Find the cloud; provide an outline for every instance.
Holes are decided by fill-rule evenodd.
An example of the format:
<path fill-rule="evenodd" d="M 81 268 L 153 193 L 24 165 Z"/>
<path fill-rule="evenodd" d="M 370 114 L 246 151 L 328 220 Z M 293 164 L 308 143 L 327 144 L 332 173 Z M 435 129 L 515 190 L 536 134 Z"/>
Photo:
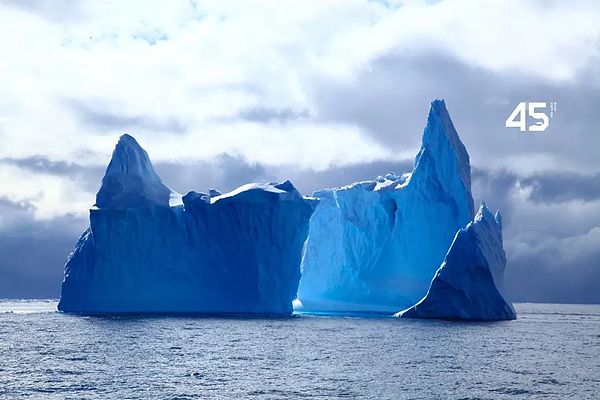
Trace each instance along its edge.
<path fill-rule="evenodd" d="M 34 216 L 39 219 L 50 219 L 75 213 L 80 215 L 84 214 L 93 202 L 92 194 L 82 191 L 80 186 L 72 179 L 49 174 L 37 173 L 5 163 L 0 163 L 0 180 L 2 184 L 0 188 L 0 197 L 16 204 L 29 204 L 33 209 Z"/>
<path fill-rule="evenodd" d="M 600 294 L 597 290 L 600 274 L 600 226 L 597 226 L 585 233 L 564 238 L 558 238 L 551 235 L 547 237 L 539 237 L 538 240 L 521 242 L 513 246 L 509 269 L 506 274 L 506 284 L 512 297 L 521 301 L 587 303 L 600 303 Z"/>
<path fill-rule="evenodd" d="M 66 100 L 67 105 L 72 111 L 75 117 L 79 119 L 82 123 L 91 128 L 100 132 L 113 132 L 117 131 L 124 132 L 133 130 L 159 132 L 166 132 L 171 134 L 175 134 L 185 132 L 186 128 L 183 123 L 172 118 L 161 119 L 157 119 L 150 115 L 123 115 L 122 111 L 115 107 L 96 100 L 83 101 L 74 99 Z"/>
<path fill-rule="evenodd" d="M 155 169 L 165 184 L 180 193 L 184 194 L 192 190 L 207 193 L 210 188 L 216 189 L 224 193 L 232 190 L 248 182 L 263 182 L 271 180 L 264 165 L 256 164 L 250 164 L 240 157 L 235 157 L 227 155 L 223 155 L 210 162 L 199 162 L 182 164 L 170 162 L 160 162 L 154 164 Z"/>
<path fill-rule="evenodd" d="M 255 122 L 262 122 L 266 123 L 274 121 L 280 122 L 284 122 L 296 120 L 302 118 L 306 119 L 310 116 L 307 110 L 297 111 L 287 108 L 281 109 L 271 108 L 258 107 L 240 111 L 237 117 L 244 120 Z"/>
<path fill-rule="evenodd" d="M 539 172 L 556 170 L 558 165 L 565 171 L 594 173 L 599 171 L 595 148 L 600 148 L 600 125 L 596 122 L 595 112 L 600 106 L 600 89 L 591 85 L 587 79 L 581 78 L 569 83 L 555 84 L 517 74 L 501 74 L 464 64 L 452 58 L 435 53 L 424 55 L 403 53 L 384 57 L 373 61 L 369 69 L 358 73 L 352 82 L 332 82 L 317 80 L 309 89 L 318 108 L 317 120 L 332 123 L 347 123 L 353 121 L 372 137 L 394 150 L 418 148 L 429 102 L 436 97 L 444 98 L 457 129 L 470 154 L 473 165 L 498 170 L 504 169 L 523 175 Z M 526 133 L 504 127 L 505 120 L 518 103 L 526 100 L 557 101 L 559 110 L 551 120 L 547 131 L 539 134 Z M 593 67 L 600 75 L 600 64 Z"/>
<path fill-rule="evenodd" d="M 282 182 L 289 179 L 301 193 L 309 195 L 316 190 L 342 186 L 357 181 L 374 179 L 389 172 L 394 172 L 398 174 L 412 171 L 413 160 L 385 161 L 377 161 L 318 171 L 309 169 L 285 168 L 273 169 L 261 164 L 250 164 L 243 159 L 224 155 L 211 162 L 200 162 L 192 164 L 166 163 L 155 163 L 155 169 L 164 182 L 173 189 L 181 193 L 186 193 L 191 190 L 206 192 L 210 188 L 214 188 L 224 193 L 235 189 L 244 184 L 251 182 Z"/>
<path fill-rule="evenodd" d="M 589 201 L 596 200 L 600 200 L 600 174 L 588 175 L 559 173 L 537 176 L 530 176 L 520 181 L 521 186 L 530 190 L 529 197 L 531 200 L 545 203 L 554 202 L 560 203 L 575 200 Z"/>
<path fill-rule="evenodd" d="M 13 165 L 28 170 L 32 172 L 36 172 L 59 175 L 60 176 L 71 176 L 79 174 L 85 171 L 86 168 L 80 165 L 63 161 L 53 161 L 41 156 L 31 156 L 31 157 L 19 159 L 13 158 L 8 158 L 0 159 L 1 164 L 2 163 Z"/>
<path fill-rule="evenodd" d="M 596 21 L 600 6 L 592 1 L 569 4 L 554 2 L 533 1 L 525 3 L 517 1 L 488 1 L 484 3 L 467 0 L 452 1 L 403 3 L 396 11 L 373 26 L 368 35 L 357 30 L 343 40 L 349 54 L 356 54 L 356 47 L 376 55 L 388 53 L 390 49 L 401 51 L 423 50 L 427 53 L 448 53 L 465 64 L 501 73 L 512 73 L 519 72 L 556 81 L 571 79 L 589 63 L 598 61 L 598 37 L 600 29 Z"/>
<path fill-rule="evenodd" d="M 376 2 L 261 2 L 260 6 L 234 2 L 196 2 L 180 1 L 163 8 L 152 2 L 82 2 L 67 25 L 47 3 L 10 2 L 0 18 L 0 50 L 5 56 L 0 71 L 4 79 L 0 86 L 6 101 L 0 101 L 0 136 L 14 145 L 0 150 L 2 157 L 26 158 L 34 151 L 53 160 L 71 160 L 82 154 L 94 154 L 84 162 L 101 166 L 115 139 L 125 128 L 142 137 L 157 137 L 172 150 L 180 139 L 175 133 L 187 132 L 205 146 L 216 134 L 220 136 L 218 151 L 279 167 L 282 158 L 265 159 L 260 147 L 247 144 L 263 141 L 262 125 L 290 119 L 289 109 L 308 117 L 306 122 L 274 126 L 279 136 L 306 136 L 306 140 L 277 140 L 266 143 L 274 154 L 286 154 L 286 163 L 298 161 L 299 168 L 311 167 L 304 155 L 315 154 L 317 168 L 342 162 L 355 163 L 365 162 L 362 148 L 377 146 L 366 136 L 381 137 L 380 133 L 362 129 L 352 124 L 398 111 L 397 101 L 371 101 L 372 106 L 356 109 L 356 118 L 329 125 L 329 130 L 353 138 L 353 146 L 345 149 L 343 158 L 326 146 L 323 150 L 310 132 L 324 127 L 322 121 L 335 119 L 346 103 L 360 104 L 364 85 L 351 85 L 383 59 L 405 60 L 403 69 L 386 71 L 385 78 L 391 78 L 401 105 L 411 100 L 422 117 L 429 100 L 440 95 L 436 85 L 419 82 L 445 72 L 444 67 L 469 66 L 456 81 L 474 87 L 500 73 L 518 80 L 547 80 L 549 85 L 575 79 L 596 61 L 598 32 L 596 3 L 590 2 L 571 5 L 493 1 L 485 5 L 460 1 L 418 2 L 389 6 Z M 216 153 L 199 150 L 183 157 L 197 161 L 209 161 Z M 350 87 L 343 98 L 331 98 L 331 88 L 340 85 Z M 386 79 L 378 73 L 370 82 L 378 89 L 386 88 Z M 156 153 L 156 160 L 174 161 L 178 152 Z M 432 53 L 451 62 L 426 64 Z M 328 94 L 333 106 L 325 107 L 317 99 Z M 517 101 L 512 98 L 499 115 L 504 116 Z M 487 79 L 465 79 L 471 70 Z M 237 119 L 231 126 L 240 134 L 228 134 L 228 121 Z M 389 134 L 399 128 L 389 123 L 383 130 Z M 385 160 L 389 154 L 384 151 L 370 157 Z M 427 88 L 427 101 L 417 94 Z M 238 143 L 241 135 L 246 139 L 243 147 Z M 473 102 L 481 102 L 481 97 L 473 95 Z M 396 141 L 393 145 L 395 151 L 402 149 Z M 494 21 L 486 17 L 493 11 Z M 74 99 L 66 105 L 63 98 Z"/>
<path fill-rule="evenodd" d="M 535 238 L 552 236 L 565 237 L 584 233 L 596 226 L 600 225 L 600 197 L 595 190 L 596 181 L 594 176 L 551 171 L 523 176 L 505 170 L 499 171 L 478 168 L 474 168 L 472 176 L 473 193 L 477 201 L 483 199 L 492 208 L 500 209 L 504 218 L 505 241 L 513 239 L 517 241 L 524 237 Z M 572 182 L 581 182 L 576 187 L 570 187 Z M 560 185 L 563 181 L 566 185 L 561 192 Z"/>
<path fill-rule="evenodd" d="M 57 298 L 60 293 L 60 285 L 63 275 L 63 267 L 67 257 L 85 226 L 85 220 L 68 217 L 59 217 L 54 220 L 52 224 L 38 221 L 29 221 L 27 225 L 29 230 L 14 231 L 8 232 L 0 230 L 0 298 Z"/>
<path fill-rule="evenodd" d="M 78 237 L 83 231 L 88 223 L 86 215 L 76 215 L 56 216 L 51 219 L 38 219 L 34 214 L 35 210 L 34 206 L 27 202 L 13 202 L 4 198 L 0 198 L 0 298 L 55 298 L 59 295 L 63 272 L 63 266 Z"/>
<path fill-rule="evenodd" d="M 595 288 L 600 282 L 600 197 L 593 190 L 594 176 L 551 172 L 522 177 L 507 171 L 493 171 L 476 168 L 473 172 L 473 192 L 477 199 L 485 199 L 489 206 L 500 209 L 503 216 L 504 244 L 508 260 L 505 277 L 507 290 L 514 301 L 590 303 L 600 303 L 600 294 Z M 566 186 L 559 196 L 561 183 Z M 576 186 L 570 188 L 571 182 L 579 182 Z M 591 190 L 586 190 L 586 185 L 591 186 Z"/>

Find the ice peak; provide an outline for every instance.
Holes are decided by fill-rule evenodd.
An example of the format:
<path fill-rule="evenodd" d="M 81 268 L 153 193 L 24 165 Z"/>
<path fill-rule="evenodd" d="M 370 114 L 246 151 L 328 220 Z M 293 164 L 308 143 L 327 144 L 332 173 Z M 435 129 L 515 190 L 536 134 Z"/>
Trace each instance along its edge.
<path fill-rule="evenodd" d="M 120 137 L 113 152 L 112 157 L 102 180 L 102 185 L 96 197 L 96 206 L 100 208 L 121 208 L 140 207 L 152 205 L 168 206 L 172 191 L 164 185 L 154 169 L 147 153 L 131 135 L 125 134 Z"/>
<path fill-rule="evenodd" d="M 493 215 L 482 199 L 480 206 L 475 217 L 475 220 L 478 221 L 486 220 L 487 221 L 494 221 L 495 223 L 495 219 Z"/>
<path fill-rule="evenodd" d="M 470 161 L 466 148 L 460 139 L 449 114 L 444 100 L 436 99 L 431 103 L 426 126 L 423 133 L 421 148 L 415 159 L 415 168 L 413 172 L 413 178 L 429 181 L 436 178 L 438 182 L 443 182 L 444 190 L 448 193 L 454 193 L 463 192 L 465 200 L 469 209 L 464 221 L 470 221 L 473 216 L 473 202 L 471 192 Z"/>
<path fill-rule="evenodd" d="M 139 146 L 139 145 L 137 142 L 134 137 L 126 133 L 120 136 L 119 141 L 120 142 L 130 142 L 135 144 Z"/>
<path fill-rule="evenodd" d="M 483 200 L 482 200 L 479 208 L 474 218 L 473 223 L 475 224 L 482 223 L 485 225 L 489 226 L 501 236 L 502 224 L 502 219 L 498 210 L 494 215 L 488 208 Z"/>
<path fill-rule="evenodd" d="M 426 146 L 447 145 L 451 146 L 460 162 L 469 164 L 469 157 L 465 147 L 461 141 L 451 119 L 444 100 L 442 99 L 436 99 L 431 104 L 427 120 L 427 124 L 423 134 L 422 142 L 422 146 Z"/>
<path fill-rule="evenodd" d="M 432 101 L 430 105 L 430 114 L 433 112 L 441 113 L 445 113 L 447 115 L 448 113 L 444 99 L 437 98 Z"/>
<path fill-rule="evenodd" d="M 154 170 L 151 162 L 147 153 L 131 135 L 123 134 L 120 138 L 113 152 L 111 160 L 106 171 L 106 175 L 121 174 L 139 175 L 149 179 L 159 179 Z"/>

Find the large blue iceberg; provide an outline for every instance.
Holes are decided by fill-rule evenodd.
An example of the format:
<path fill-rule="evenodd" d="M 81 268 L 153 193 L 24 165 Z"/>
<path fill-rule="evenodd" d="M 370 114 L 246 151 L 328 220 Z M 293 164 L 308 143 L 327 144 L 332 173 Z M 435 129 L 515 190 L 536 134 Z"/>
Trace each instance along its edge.
<path fill-rule="evenodd" d="M 154 170 L 147 154 L 131 136 L 125 134 L 118 142 L 96 198 L 96 204 L 90 211 L 90 227 L 84 232 L 66 263 L 59 310 L 82 313 L 225 313 L 290 314 L 300 278 L 300 263 L 310 218 L 317 200 L 303 198 L 289 181 L 278 184 L 248 184 L 224 195 L 212 189 L 208 194 L 191 192 L 182 197 L 165 186 Z"/>
<path fill-rule="evenodd" d="M 343 187 L 318 191 L 312 195 L 321 199 L 311 220 L 308 240 L 302 263 L 302 277 L 298 293 L 299 307 L 306 311 L 335 312 L 375 312 L 392 313 L 414 305 L 426 292 L 457 231 L 471 221 L 474 212 L 471 185 L 469 156 L 454 127 L 443 100 L 432 102 L 423 136 L 421 148 L 416 157 L 413 172 L 399 176 L 392 173 L 372 181 L 361 182 Z"/>
<path fill-rule="evenodd" d="M 68 312 L 91 313 L 136 313 L 141 312 L 279 314 L 291 314 L 293 301 L 302 311 L 392 313 L 405 317 L 484 320 L 513 319 L 515 314 L 511 304 L 504 298 L 502 284 L 506 259 L 503 248 L 500 215 L 494 217 L 484 205 L 474 217 L 469 156 L 456 131 L 443 100 L 435 100 L 431 105 L 422 141 L 412 172 L 400 175 L 390 173 L 375 180 L 315 192 L 312 197 L 302 197 L 290 182 L 246 185 L 226 194 L 211 189 L 208 193 L 189 192 L 184 197 L 166 187 L 154 170 L 147 154 L 131 136 L 123 135 L 116 147 L 90 214 L 90 225 L 67 260 L 59 309 Z"/>
<path fill-rule="evenodd" d="M 466 228 L 459 230 L 444 260 L 434 276 L 427 294 L 414 306 L 397 314 L 397 316 L 412 318 L 430 318 L 472 320 L 508 320 L 517 318 L 512 304 L 503 297 L 503 275 L 506 263 L 506 259 L 502 244 L 501 219 L 498 211 L 494 217 L 483 202 L 474 219 Z"/>

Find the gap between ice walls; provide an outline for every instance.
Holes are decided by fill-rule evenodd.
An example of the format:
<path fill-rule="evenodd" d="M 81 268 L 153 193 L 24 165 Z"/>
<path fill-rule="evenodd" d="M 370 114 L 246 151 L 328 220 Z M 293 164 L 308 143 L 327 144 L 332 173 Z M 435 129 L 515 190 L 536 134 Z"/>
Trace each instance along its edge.
<path fill-rule="evenodd" d="M 132 136 L 124 135 L 118 141 L 90 214 L 90 227 L 84 232 L 66 263 L 59 310 L 76 313 L 168 313 L 288 315 L 292 313 L 292 300 L 300 312 L 340 313 L 380 313 L 405 317 L 480 320 L 515 319 L 514 310 L 503 294 L 503 274 L 506 262 L 502 242 L 500 215 L 493 217 L 483 203 L 475 217 L 471 189 L 469 156 L 454 127 L 443 100 L 434 100 L 431 105 L 420 150 L 416 156 L 413 171 L 399 176 L 392 173 L 372 181 L 359 182 L 342 187 L 317 191 L 310 197 L 301 195 L 290 182 L 245 185 L 225 195 L 213 189 L 206 193 L 189 192 L 184 197 L 166 187 L 154 170 L 147 154 Z"/>

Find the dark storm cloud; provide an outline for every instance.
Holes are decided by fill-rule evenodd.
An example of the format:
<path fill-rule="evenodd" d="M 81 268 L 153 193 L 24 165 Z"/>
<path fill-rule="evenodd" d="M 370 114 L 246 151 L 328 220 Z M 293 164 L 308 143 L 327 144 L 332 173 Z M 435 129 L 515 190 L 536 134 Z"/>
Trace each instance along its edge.
<path fill-rule="evenodd" d="M 43 239 L 47 235 L 65 235 L 72 236 L 74 232 L 78 232 L 87 224 L 86 219 L 81 216 L 68 214 L 67 215 L 48 220 L 36 220 L 34 217 L 35 206 L 27 201 L 23 201 L 15 202 L 9 199 L 4 198 L 0 198 L 0 241 L 8 237 L 35 238 Z M 0 260 L 7 261 L 7 256 L 0 253 Z M 28 242 L 24 240 L 23 245 L 25 248 L 29 246 Z"/>
<path fill-rule="evenodd" d="M 505 245 L 508 260 L 505 279 L 508 294 L 514 301 L 545 302 L 600 303 L 600 292 L 596 289 L 600 283 L 600 238 L 588 237 L 588 232 L 600 226 L 600 216 L 594 208 L 586 212 L 582 204 L 592 204 L 600 202 L 600 198 L 593 183 L 597 177 L 576 174 L 558 173 L 536 174 L 522 178 L 508 171 L 493 171 L 473 168 L 473 194 L 477 201 L 484 199 L 489 207 L 500 210 L 503 216 Z M 515 204 L 515 192 L 518 187 L 531 189 L 525 203 Z M 577 209 L 577 215 L 568 215 L 568 209 Z M 561 183 L 565 185 L 564 191 L 559 190 Z M 575 246 L 578 251 L 571 251 Z M 574 208 L 569 206 L 575 202 Z"/>
<path fill-rule="evenodd" d="M 14 203 L 6 199 L 1 199 L 0 207 L 0 298 L 54 298 L 58 297 L 63 274 L 63 267 L 68 255 L 73 248 L 79 236 L 87 225 L 87 220 L 81 217 L 71 216 L 60 217 L 49 221 L 38 221 L 33 218 L 33 207 L 26 202 Z"/>
<path fill-rule="evenodd" d="M 531 188 L 530 200 L 541 202 L 566 202 L 574 200 L 588 201 L 600 199 L 600 173 L 593 175 L 582 175 L 565 173 L 549 174 L 528 177 L 521 180 L 521 184 Z"/>
<path fill-rule="evenodd" d="M 187 128 L 185 123 L 174 118 L 158 119 L 150 115 L 126 115 L 111 108 L 103 101 L 97 101 L 74 99 L 66 99 L 65 102 L 69 108 L 80 121 L 88 126 L 101 133 L 104 132 L 108 133 L 123 132 L 133 128 L 137 130 L 145 130 L 174 133 L 184 133 Z"/>
<path fill-rule="evenodd" d="M 548 204 L 578 201 L 586 202 L 600 200 L 600 173 L 592 175 L 586 175 L 570 172 L 552 171 L 532 173 L 522 177 L 506 170 L 489 170 L 474 167 L 472 171 L 472 178 L 473 192 L 478 194 L 483 199 L 490 198 L 501 208 L 510 208 L 512 203 L 511 192 L 518 186 L 529 191 L 527 198 L 532 202 Z"/>
<path fill-rule="evenodd" d="M 82 233 L 71 230 L 56 229 L 56 224 L 60 227 L 74 226 L 73 220 L 62 220 L 58 219 L 51 228 L 30 224 L 30 234 L 14 235 L 8 235 L 4 232 L 0 232 L 0 298 L 55 298 L 59 296 L 64 264 L 68 255 L 73 248 L 78 237 Z M 81 221 L 77 221 L 76 225 L 81 225 Z"/>
<path fill-rule="evenodd" d="M 489 208 L 502 211 L 505 236 L 505 241 L 510 241 L 516 238 L 525 238 L 529 241 L 534 240 L 541 241 L 548 237 L 564 238 L 579 235 L 588 231 L 594 227 L 600 226 L 600 197 L 593 197 L 586 194 L 587 198 L 583 199 L 580 191 L 573 191 L 565 190 L 564 194 L 557 198 L 554 193 L 554 183 L 551 178 L 558 173 L 538 173 L 522 177 L 517 176 L 513 173 L 503 170 L 498 171 L 474 168 L 472 175 L 472 190 L 475 201 L 485 200 Z M 581 180 L 585 181 L 588 177 L 575 174 L 564 174 L 566 180 Z M 535 189 L 524 182 L 538 182 Z M 549 186 L 542 186 L 539 182 L 551 182 Z M 550 192 L 550 196 L 542 197 L 545 192 Z"/>
<path fill-rule="evenodd" d="M 502 210 L 503 220 L 505 224 L 510 220 L 512 204 L 512 193 L 518 181 L 518 176 L 505 170 L 493 171 L 485 169 L 474 167 L 472 169 L 472 192 L 476 203 L 479 204 L 482 200 L 486 202 L 487 206 L 491 209 L 497 209 Z"/>
<path fill-rule="evenodd" d="M 508 294 L 514 301 L 531 302 L 600 303 L 600 295 L 598 288 L 600 281 L 600 244 L 596 242 L 596 246 L 576 259 L 569 259 L 566 263 L 561 254 L 561 247 L 548 248 L 525 255 L 513 257 L 508 253 L 508 265 L 505 275 L 505 284 Z M 556 242 L 557 245 L 568 246 L 568 241 Z"/>

